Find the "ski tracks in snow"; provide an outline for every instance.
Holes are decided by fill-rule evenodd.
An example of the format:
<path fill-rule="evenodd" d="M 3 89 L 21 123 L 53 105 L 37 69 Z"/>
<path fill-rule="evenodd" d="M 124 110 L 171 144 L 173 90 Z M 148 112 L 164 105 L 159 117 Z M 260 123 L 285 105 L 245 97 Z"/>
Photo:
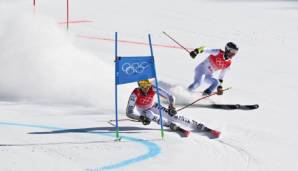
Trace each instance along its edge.
<path fill-rule="evenodd" d="M 222 165 L 223 170 L 260 170 L 259 167 L 260 162 L 258 160 L 249 150 L 243 142 L 237 142 L 238 140 L 230 138 L 231 137 L 222 137 L 218 139 L 205 139 L 207 138 L 200 136 L 202 135 L 194 136 L 196 134 L 193 134 L 193 137 L 191 137 L 193 143 L 198 144 L 200 147 L 200 155 L 204 155 L 211 158 L 212 157 L 214 161 L 214 164 L 218 165 Z"/>
<path fill-rule="evenodd" d="M 246 164 L 246 169 L 249 170 L 250 166 L 253 165 L 258 165 L 258 161 L 257 160 L 249 151 L 244 148 L 246 147 L 242 147 L 226 140 L 222 140 L 220 139 L 216 141 L 223 145 L 226 150 L 226 151 L 231 150 L 231 151 L 233 150 L 238 153 L 239 153 L 243 160 Z"/>

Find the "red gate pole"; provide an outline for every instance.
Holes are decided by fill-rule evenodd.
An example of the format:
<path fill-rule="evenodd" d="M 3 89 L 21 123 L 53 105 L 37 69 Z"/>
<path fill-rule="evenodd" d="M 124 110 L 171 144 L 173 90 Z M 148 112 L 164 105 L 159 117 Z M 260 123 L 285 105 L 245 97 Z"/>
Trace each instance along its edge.
<path fill-rule="evenodd" d="M 67 0 L 67 30 L 69 27 L 69 0 Z"/>

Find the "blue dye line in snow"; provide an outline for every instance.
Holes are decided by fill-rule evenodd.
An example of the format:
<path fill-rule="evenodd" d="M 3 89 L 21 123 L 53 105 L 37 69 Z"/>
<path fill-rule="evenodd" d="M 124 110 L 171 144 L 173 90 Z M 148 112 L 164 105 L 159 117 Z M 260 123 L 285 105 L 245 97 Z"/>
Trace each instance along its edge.
<path fill-rule="evenodd" d="M 138 156 L 137 157 L 125 160 L 112 164 L 104 166 L 97 168 L 90 169 L 86 169 L 86 171 L 95 171 L 112 170 L 127 166 L 135 163 L 139 162 L 155 157 L 159 154 L 160 154 L 160 147 L 156 144 L 150 141 L 135 138 L 126 136 L 122 136 L 121 138 L 125 140 L 131 141 L 137 143 L 144 145 L 148 150 L 148 152 L 142 155 Z M 65 128 L 56 127 L 52 126 L 41 125 L 27 124 L 18 123 L 10 122 L 0 122 L 0 125 L 5 125 L 21 127 L 25 127 L 38 128 L 56 130 L 54 131 L 61 130 L 65 130 Z M 113 137 L 115 136 L 111 133 L 89 132 L 95 134 L 99 134 L 105 136 Z"/>

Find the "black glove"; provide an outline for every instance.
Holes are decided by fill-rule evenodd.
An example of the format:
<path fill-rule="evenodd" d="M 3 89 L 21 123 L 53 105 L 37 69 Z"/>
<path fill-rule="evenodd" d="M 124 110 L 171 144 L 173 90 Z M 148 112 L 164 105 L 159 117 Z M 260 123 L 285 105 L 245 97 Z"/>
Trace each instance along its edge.
<path fill-rule="evenodd" d="M 223 88 L 220 84 L 217 88 L 217 94 L 219 95 L 223 95 Z"/>
<path fill-rule="evenodd" d="M 168 110 L 168 114 L 171 116 L 173 116 L 177 114 L 177 112 L 174 106 L 173 105 L 169 105 Z"/>
<path fill-rule="evenodd" d="M 197 48 L 195 49 L 194 50 L 190 52 L 190 56 L 194 59 L 196 57 L 199 52 Z"/>
<path fill-rule="evenodd" d="M 150 119 L 145 116 L 141 115 L 140 118 L 140 119 L 144 126 L 145 125 L 149 125 L 151 121 Z"/>
<path fill-rule="evenodd" d="M 221 79 L 219 79 L 219 83 L 222 84 L 223 82 L 223 80 Z"/>

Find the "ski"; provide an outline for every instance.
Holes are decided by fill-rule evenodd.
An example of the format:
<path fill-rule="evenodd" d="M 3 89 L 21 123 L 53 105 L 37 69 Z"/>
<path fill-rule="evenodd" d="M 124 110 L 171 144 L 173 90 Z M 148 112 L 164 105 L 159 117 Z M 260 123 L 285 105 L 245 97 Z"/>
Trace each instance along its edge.
<path fill-rule="evenodd" d="M 258 109 L 259 107 L 259 105 L 257 104 L 249 105 L 233 104 L 213 104 L 212 103 L 211 108 L 220 109 L 233 110 L 237 109 L 244 110 L 251 110 Z"/>
<path fill-rule="evenodd" d="M 191 106 L 194 106 L 194 104 L 201 100 L 205 99 L 218 94 L 217 92 L 214 92 L 208 95 L 204 95 L 198 99 L 194 101 L 193 102 L 188 104 L 184 106 L 179 109 L 177 109 L 177 113 L 178 112 L 182 110 Z M 229 87 L 224 89 L 221 91 L 226 91 L 231 89 L 231 87 Z"/>
<path fill-rule="evenodd" d="M 182 137 L 188 137 L 190 135 L 191 131 L 189 131 L 180 127 L 173 123 L 170 124 L 170 129 L 176 132 Z"/>
<path fill-rule="evenodd" d="M 178 135 L 179 133 L 181 137 L 188 137 L 189 136 L 191 132 L 189 131 L 179 127 L 177 131 L 178 133 Z"/>
<path fill-rule="evenodd" d="M 206 132 L 209 134 L 207 136 L 211 139 L 215 139 L 220 137 L 221 132 L 216 130 L 212 130 L 211 128 L 210 132 Z"/>
<path fill-rule="evenodd" d="M 211 139 L 215 139 L 220 137 L 221 132 L 213 129 L 211 129 L 207 127 L 204 126 L 200 129 L 202 130 L 198 133 L 200 133 L 206 136 Z"/>
<path fill-rule="evenodd" d="M 183 137 L 188 137 L 191 132 L 182 128 L 175 124 L 176 123 L 186 126 L 187 127 L 191 128 L 194 131 L 202 135 L 206 136 L 211 139 L 218 138 L 220 137 L 221 132 L 207 127 L 203 124 L 196 122 L 198 121 L 192 120 L 180 115 L 176 115 L 172 117 L 172 121 L 175 122 L 175 123 L 171 123 L 169 126 L 171 129 L 171 130 L 175 131 L 181 135 Z"/>
<path fill-rule="evenodd" d="M 260 108 L 259 107 L 259 105 L 257 104 L 253 104 L 255 105 L 240 105 L 240 109 L 245 110 L 252 110 Z"/>

